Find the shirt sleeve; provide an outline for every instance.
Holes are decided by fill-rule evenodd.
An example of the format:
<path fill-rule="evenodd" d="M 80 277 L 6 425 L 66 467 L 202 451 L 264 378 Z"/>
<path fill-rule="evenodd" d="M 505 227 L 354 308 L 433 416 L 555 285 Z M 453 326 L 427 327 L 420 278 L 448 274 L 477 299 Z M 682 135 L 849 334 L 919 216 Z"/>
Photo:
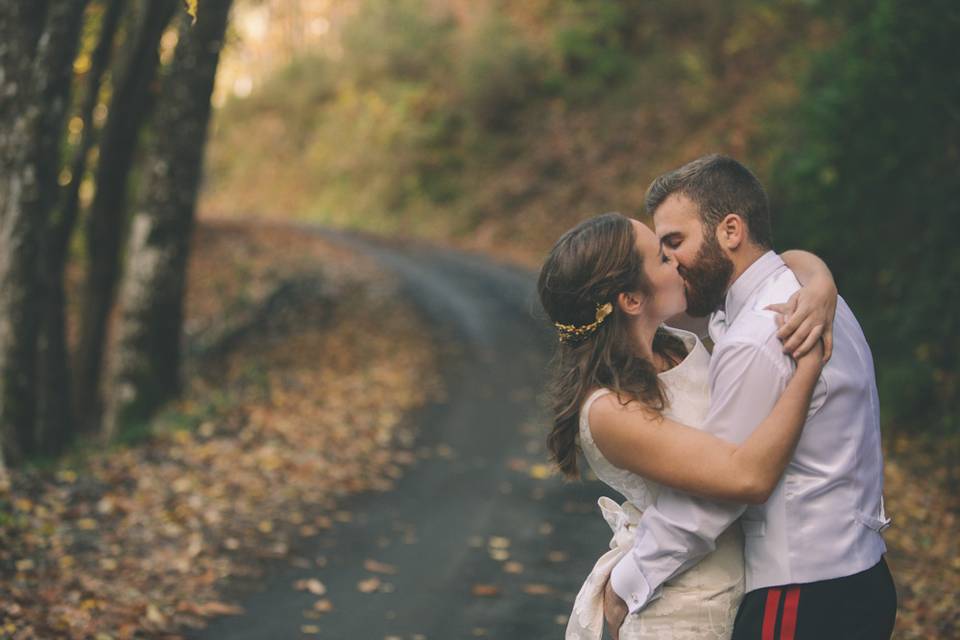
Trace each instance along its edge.
<path fill-rule="evenodd" d="M 611 587 L 626 603 L 631 613 L 635 613 L 660 596 L 661 588 L 665 582 L 689 568 L 714 549 L 717 537 L 745 511 L 747 505 L 701 498 L 663 487 L 654 504 L 645 509 L 637 527 L 634 545 L 612 570 Z M 733 443 L 741 444 L 770 413 L 792 375 L 790 360 L 781 354 L 778 346 L 737 339 L 714 349 L 711 377 L 711 403 L 703 429 Z"/>

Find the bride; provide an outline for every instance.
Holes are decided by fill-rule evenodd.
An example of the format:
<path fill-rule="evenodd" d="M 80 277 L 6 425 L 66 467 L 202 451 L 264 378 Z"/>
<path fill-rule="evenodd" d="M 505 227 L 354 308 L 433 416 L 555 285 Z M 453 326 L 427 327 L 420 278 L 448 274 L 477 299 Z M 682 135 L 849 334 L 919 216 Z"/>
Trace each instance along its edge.
<path fill-rule="evenodd" d="M 709 354 L 695 333 L 669 327 L 662 323 L 686 310 L 684 284 L 675 264 L 662 253 L 655 233 L 638 221 L 613 212 L 584 221 L 560 237 L 541 269 L 537 286 L 541 303 L 559 331 L 560 345 L 552 363 L 553 426 L 547 440 L 550 454 L 566 477 L 578 477 L 577 453 L 581 450 L 596 476 L 627 499 L 622 506 L 605 497 L 599 500 L 602 513 L 614 532 L 610 551 L 600 558 L 578 594 L 566 631 L 567 640 L 599 640 L 603 632 L 603 594 L 611 570 L 633 545 L 632 532 L 644 508 L 653 503 L 662 484 L 708 498 L 762 504 L 778 482 L 797 444 L 825 355 L 814 334 L 792 337 L 803 341 L 794 376 L 770 414 L 743 444 L 735 445 L 701 430 L 709 404 L 707 377 Z M 615 636 L 624 639 L 729 639 L 744 586 L 743 541 L 739 527 L 730 527 L 717 541 L 715 550 L 694 567 L 665 584 L 661 596 L 638 614 L 628 616 Z M 804 301 L 793 314 L 795 320 L 815 315 L 824 324 L 837 294 L 825 265 L 812 254 L 793 251 L 782 256 L 804 285 L 826 278 L 830 286 L 802 289 Z"/>

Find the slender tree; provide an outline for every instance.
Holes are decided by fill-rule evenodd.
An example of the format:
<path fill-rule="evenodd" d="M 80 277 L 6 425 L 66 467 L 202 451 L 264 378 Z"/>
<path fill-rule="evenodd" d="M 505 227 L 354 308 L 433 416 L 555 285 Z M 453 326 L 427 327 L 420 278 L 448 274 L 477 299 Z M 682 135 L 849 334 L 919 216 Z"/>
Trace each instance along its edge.
<path fill-rule="evenodd" d="M 157 132 L 148 153 L 146 197 L 133 218 L 126 253 L 126 266 L 120 293 L 116 347 L 110 353 L 108 398 L 104 419 L 106 435 L 115 436 L 123 429 L 145 420 L 159 405 L 179 392 L 182 325 L 187 261 L 193 228 L 204 146 L 211 109 L 210 100 L 231 4 L 230 0 L 205 0 L 200 6 L 195 25 L 185 13 L 181 19 L 178 43 L 164 82 L 154 124 Z"/>
<path fill-rule="evenodd" d="M 54 198 L 59 162 L 59 149 L 70 92 L 72 69 L 87 0 L 49 2 L 40 0 L 7 0 L 0 11 L 0 150 L 0 442 L 7 460 L 16 461 L 36 450 L 38 340 L 44 281 L 39 258 L 45 249 L 44 233 Z"/>
<path fill-rule="evenodd" d="M 83 178 L 86 158 L 94 139 L 93 112 L 98 102 L 102 78 L 109 64 L 114 40 L 126 0 L 108 0 L 100 18 L 100 27 L 97 44 L 92 53 L 86 88 L 79 114 L 84 127 L 69 169 L 72 178 L 61 193 L 42 238 L 44 248 L 41 252 L 40 272 L 43 289 L 39 338 L 37 428 L 39 449 L 44 453 L 53 454 L 60 452 L 74 434 L 76 422 L 70 400 L 69 368 L 66 340 L 64 275 L 68 252 L 77 214 L 79 185 Z M 50 136 L 49 141 L 49 166 L 57 169 L 60 164 L 58 150 L 60 139 Z M 65 74 L 72 74 L 72 60 L 64 60 L 60 67 Z M 62 113 L 51 121 L 63 123 L 64 117 Z M 68 86 L 70 78 L 66 75 L 61 81 Z M 75 45 L 65 49 L 64 55 L 75 49 Z M 51 126 L 49 133 L 57 131 Z"/>
<path fill-rule="evenodd" d="M 159 87 L 156 81 L 159 64 L 159 46 L 161 38 L 179 4 L 179 0 L 142 0 L 138 26 L 125 63 L 115 76 L 113 92 L 108 108 L 108 116 L 101 136 L 94 199 L 86 219 L 85 237 L 89 262 L 80 297 L 79 339 L 75 361 L 73 381 L 73 398 L 81 430 L 94 430 L 99 422 L 102 369 L 110 311 L 114 303 L 127 217 L 127 204 L 130 173 L 141 132 L 152 110 Z"/>

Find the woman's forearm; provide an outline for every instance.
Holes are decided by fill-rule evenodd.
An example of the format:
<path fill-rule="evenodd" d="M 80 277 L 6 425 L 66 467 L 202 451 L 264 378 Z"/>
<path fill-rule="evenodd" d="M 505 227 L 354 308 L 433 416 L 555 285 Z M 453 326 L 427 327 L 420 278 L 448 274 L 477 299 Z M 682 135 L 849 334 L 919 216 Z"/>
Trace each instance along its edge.
<path fill-rule="evenodd" d="M 806 286 L 819 281 L 829 282 L 831 286 L 835 287 L 833 276 L 825 262 L 813 253 L 801 250 L 789 250 L 782 253 L 780 257 L 794 273 L 801 285 Z"/>
<path fill-rule="evenodd" d="M 796 371 L 769 413 L 740 445 L 711 434 L 708 427 L 694 428 L 672 420 L 633 401 L 623 404 L 612 394 L 600 398 L 592 407 L 589 419 L 592 438 L 604 456 L 614 465 L 675 489 L 708 498 L 755 504 L 764 502 L 776 486 L 788 463 L 802 431 L 813 390 L 820 372 L 820 353 L 814 352 L 799 359 Z"/>
<path fill-rule="evenodd" d="M 771 412 L 739 447 L 732 454 L 735 469 L 742 470 L 745 485 L 742 498 L 747 502 L 757 504 L 765 502 L 777 484 L 792 456 L 803 429 L 812 396 L 820 371 L 809 367 L 803 371 L 798 371 L 790 381 Z"/>

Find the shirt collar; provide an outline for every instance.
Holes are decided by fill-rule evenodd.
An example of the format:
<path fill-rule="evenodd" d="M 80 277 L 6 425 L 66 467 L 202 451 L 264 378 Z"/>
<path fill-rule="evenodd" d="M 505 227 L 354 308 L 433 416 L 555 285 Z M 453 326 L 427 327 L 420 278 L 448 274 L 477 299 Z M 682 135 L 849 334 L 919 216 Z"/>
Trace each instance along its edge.
<path fill-rule="evenodd" d="M 742 309 L 751 294 L 756 290 L 758 286 L 777 270 L 786 265 L 775 251 L 769 250 L 750 265 L 734 282 L 727 291 L 723 305 L 720 310 L 724 311 L 726 325 L 731 324 Z"/>

